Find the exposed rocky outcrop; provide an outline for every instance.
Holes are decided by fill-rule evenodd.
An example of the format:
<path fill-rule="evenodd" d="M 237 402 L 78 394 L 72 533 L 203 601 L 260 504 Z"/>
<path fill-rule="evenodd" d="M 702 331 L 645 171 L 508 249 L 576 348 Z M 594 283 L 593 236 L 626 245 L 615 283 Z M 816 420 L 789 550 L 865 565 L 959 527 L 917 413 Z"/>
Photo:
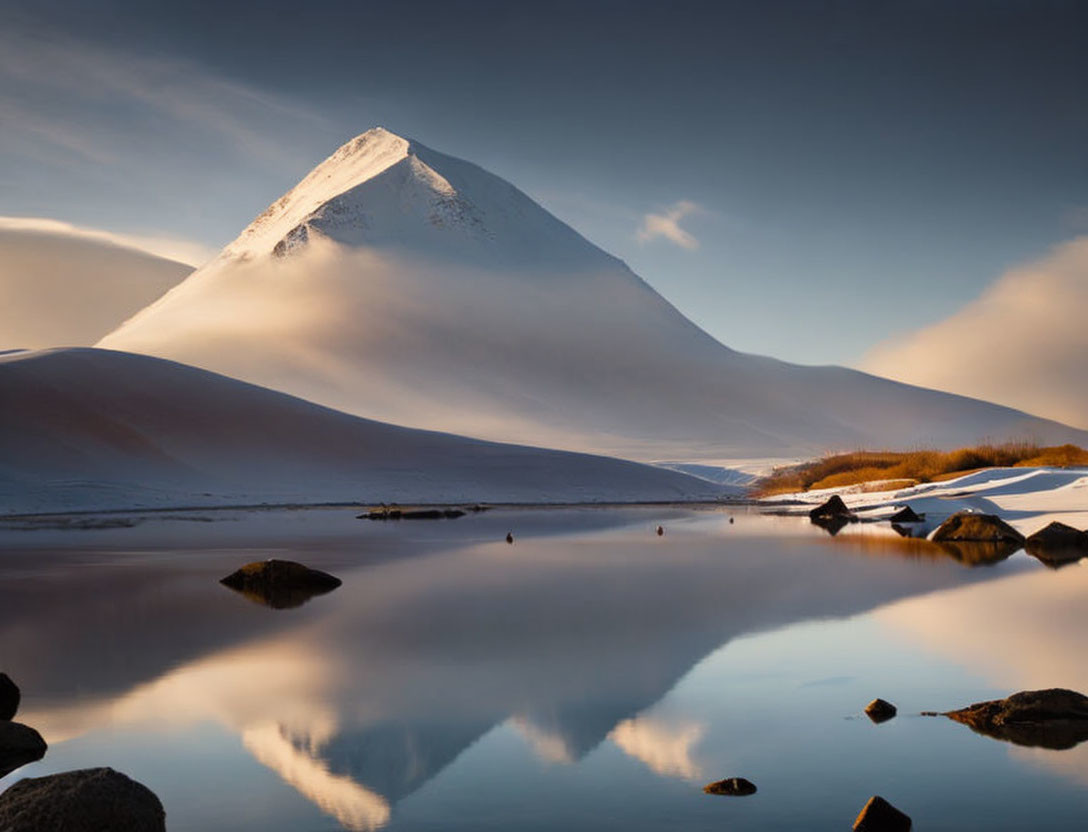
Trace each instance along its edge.
<path fill-rule="evenodd" d="M 857 832 L 909 832 L 912 826 L 911 818 L 893 806 L 880 796 L 873 796 L 865 805 L 854 822 L 853 829 Z"/>
<path fill-rule="evenodd" d="M 3 777 L 24 765 L 42 759 L 47 749 L 46 743 L 37 731 L 23 724 L 3 720 L 0 724 L 0 777 Z M 1 821 L 0 828 L 7 832 Z"/>
<path fill-rule="evenodd" d="M 1048 566 L 1055 568 L 1072 563 L 1088 556 L 1088 533 L 1059 522 L 1052 522 L 1044 528 L 1029 536 L 1024 543 L 1026 551 Z"/>
<path fill-rule="evenodd" d="M 0 795 L 0 828 L 6 832 L 101 832 L 105 830 L 131 832 L 165 832 L 165 814 L 162 804 L 152 791 L 111 768 L 96 768 L 66 772 L 45 777 L 22 779 Z"/>
<path fill-rule="evenodd" d="M 710 783 L 703 787 L 703 791 L 708 794 L 724 796 L 747 796 L 753 794 L 757 791 L 757 787 L 750 781 L 742 777 L 733 777 Z"/>
<path fill-rule="evenodd" d="M 6 673 L 0 672 L 0 720 L 12 720 L 17 712 L 21 696 L 19 688 L 10 678 Z"/>
<path fill-rule="evenodd" d="M 278 609 L 297 607 L 315 596 L 330 592 L 341 585 L 341 580 L 327 573 L 312 569 L 296 562 L 271 559 L 247 564 L 221 580 L 222 584 L 244 595 L 255 602 Z"/>
<path fill-rule="evenodd" d="M 931 536 L 932 541 L 1007 543 L 1022 544 L 1025 539 L 1022 535 L 998 516 L 968 512 L 960 512 L 948 518 Z"/>
<path fill-rule="evenodd" d="M 1054 688 L 1042 690 L 1019 692 L 1005 699 L 979 702 L 958 710 L 943 712 L 927 712 L 923 715 L 935 716 L 942 715 L 968 726 L 978 733 L 1018 745 L 1054 749 L 1069 749 L 1088 739 L 1088 697 L 1067 689 Z"/>

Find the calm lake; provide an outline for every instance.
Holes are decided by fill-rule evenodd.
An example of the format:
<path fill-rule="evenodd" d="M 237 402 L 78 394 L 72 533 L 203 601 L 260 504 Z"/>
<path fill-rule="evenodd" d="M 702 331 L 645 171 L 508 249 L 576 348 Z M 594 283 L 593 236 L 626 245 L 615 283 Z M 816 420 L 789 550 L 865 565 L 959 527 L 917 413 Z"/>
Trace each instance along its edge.
<path fill-rule="evenodd" d="M 18 720 L 37 728 L 51 745 L 45 759 L 0 780 L 0 790 L 23 777 L 107 764 L 146 784 L 162 798 L 170 830 L 669 830 L 845 830 L 874 793 L 909 813 L 917 829 L 1088 829 L 1088 743 L 1066 750 L 1023 747 L 985 737 L 947 719 L 918 716 L 1041 686 L 1088 690 L 1088 560 L 1055 571 L 1024 553 L 971 563 L 875 526 L 845 530 L 834 538 L 805 520 L 761 515 L 741 508 L 659 508 L 495 510 L 454 520 L 383 522 L 356 520 L 352 509 L 194 513 L 149 518 L 131 528 L 0 530 L 0 665 L 24 691 Z M 294 608 L 271 609 L 220 585 L 217 580 L 249 560 L 293 559 L 340 576 L 343 586 Z M 731 775 L 752 779 L 759 792 L 743 799 L 705 795 L 702 785 Z M 899 717 L 877 726 L 862 714 L 865 704 L 878 695 L 898 705 Z"/>

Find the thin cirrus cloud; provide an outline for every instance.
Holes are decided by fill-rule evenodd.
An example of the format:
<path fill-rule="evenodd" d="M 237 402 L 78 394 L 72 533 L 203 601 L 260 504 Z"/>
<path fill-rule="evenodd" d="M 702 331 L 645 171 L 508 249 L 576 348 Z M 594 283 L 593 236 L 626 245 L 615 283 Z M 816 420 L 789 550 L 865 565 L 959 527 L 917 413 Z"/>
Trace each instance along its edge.
<path fill-rule="evenodd" d="M 697 204 L 688 200 L 680 200 L 661 213 L 649 213 L 644 216 L 636 235 L 639 242 L 645 243 L 659 238 L 663 238 L 680 247 L 690 251 L 699 248 L 699 242 L 692 234 L 680 226 L 681 220 L 701 210 Z"/>
<path fill-rule="evenodd" d="M 1082 314 L 1088 307 L 1088 236 L 1081 236 L 1060 246 L 1041 259 L 1006 272 L 979 297 L 948 318 L 921 330 L 880 344 L 861 359 L 861 369 L 901 381 L 993 401 L 1082 428 L 1088 428 L 1088 331 Z"/>
<path fill-rule="evenodd" d="M 124 160 L 126 153 L 126 134 L 139 141 L 141 130 L 131 135 L 134 126 L 149 131 L 204 131 L 240 150 L 274 163 L 291 160 L 291 152 L 266 129 L 279 120 L 320 121 L 312 111 L 241 84 L 215 76 L 194 65 L 180 61 L 110 52 L 63 37 L 15 27 L 0 32 L 0 111 L 4 125 L 4 144 L 41 140 L 96 163 Z"/>

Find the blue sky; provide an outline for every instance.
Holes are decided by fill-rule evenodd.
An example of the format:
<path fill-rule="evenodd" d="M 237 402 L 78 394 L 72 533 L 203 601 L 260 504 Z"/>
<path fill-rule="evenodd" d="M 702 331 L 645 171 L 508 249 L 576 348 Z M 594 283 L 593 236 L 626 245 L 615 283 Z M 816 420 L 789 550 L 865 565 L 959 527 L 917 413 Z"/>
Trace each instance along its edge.
<path fill-rule="evenodd" d="M 807 363 L 854 363 L 875 342 L 947 317 L 1008 269 L 1088 230 L 1088 49 L 1088 7 L 1074 2 L 810 2 L 718 3 L 560 2 L 328 3 L 69 2 L 0 0 L 0 215 L 48 217 L 126 234 L 171 235 L 217 249 L 343 141 L 377 124 L 475 162 L 510 180 L 602 247 L 619 256 L 698 323 L 731 347 Z"/>

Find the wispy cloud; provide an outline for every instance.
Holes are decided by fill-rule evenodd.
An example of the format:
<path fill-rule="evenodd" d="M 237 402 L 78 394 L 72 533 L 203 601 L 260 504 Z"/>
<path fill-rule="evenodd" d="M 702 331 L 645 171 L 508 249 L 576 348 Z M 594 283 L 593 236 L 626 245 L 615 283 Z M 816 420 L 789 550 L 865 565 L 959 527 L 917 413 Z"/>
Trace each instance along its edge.
<path fill-rule="evenodd" d="M 49 218 L 0 216 L 0 230 L 32 232 L 93 240 L 126 248 L 130 248 L 189 265 L 198 266 L 215 256 L 215 250 L 200 243 L 164 235 L 129 234 L 84 227 Z"/>
<path fill-rule="evenodd" d="M 307 108 L 214 74 L 191 62 L 108 51 L 64 36 L 43 33 L 17 24 L 0 29 L 0 146 L 21 151 L 43 142 L 66 154 L 74 154 L 96 164 L 124 164 L 132 146 L 155 135 L 179 139 L 198 134 L 240 153 L 275 164 L 292 160 L 291 148 L 281 140 L 284 123 L 321 124 L 323 120 Z"/>
<path fill-rule="evenodd" d="M 686 200 L 682 200 L 667 208 L 662 214 L 650 213 L 645 215 L 637 232 L 637 239 L 644 243 L 661 237 L 687 250 L 696 250 L 699 246 L 699 242 L 691 233 L 680 227 L 680 221 L 692 214 L 697 213 L 700 209 L 696 203 Z"/>

